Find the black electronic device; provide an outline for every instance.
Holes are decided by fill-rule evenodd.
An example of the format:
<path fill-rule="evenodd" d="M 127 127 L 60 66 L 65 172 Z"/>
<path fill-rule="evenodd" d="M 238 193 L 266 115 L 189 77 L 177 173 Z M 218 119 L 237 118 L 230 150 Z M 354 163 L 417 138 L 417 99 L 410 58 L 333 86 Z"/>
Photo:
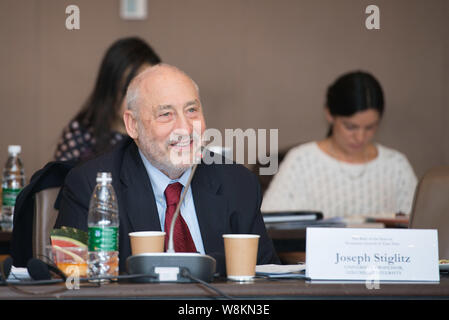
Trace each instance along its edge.
<path fill-rule="evenodd" d="M 154 277 L 145 277 L 132 279 L 131 282 L 196 282 L 195 278 L 207 282 L 212 282 L 216 267 L 216 263 L 215 259 L 207 255 L 196 253 L 142 253 L 144 254 L 134 255 L 127 258 L 127 267 L 129 275 L 136 274 L 149 274 Z"/>
<path fill-rule="evenodd" d="M 262 212 L 263 219 L 266 224 L 273 223 L 284 223 L 301 222 L 305 222 L 321 220 L 323 219 L 323 213 L 316 211 L 281 211 L 277 212 Z"/>

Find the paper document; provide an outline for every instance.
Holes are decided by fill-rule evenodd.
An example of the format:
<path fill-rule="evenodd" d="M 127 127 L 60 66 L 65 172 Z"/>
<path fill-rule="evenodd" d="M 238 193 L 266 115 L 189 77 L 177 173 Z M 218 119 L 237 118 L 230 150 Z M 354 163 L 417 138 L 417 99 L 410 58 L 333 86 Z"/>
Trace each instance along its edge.
<path fill-rule="evenodd" d="M 268 264 L 266 265 L 256 265 L 256 275 L 271 278 L 300 278 L 302 279 L 306 277 L 304 273 L 305 269 L 305 264 L 285 265 Z"/>
<path fill-rule="evenodd" d="M 16 281 L 25 280 L 31 280 L 31 278 L 28 272 L 27 268 L 19 268 L 12 266 L 11 269 L 10 273 L 7 280 L 12 282 Z"/>
<path fill-rule="evenodd" d="M 264 265 L 257 265 L 256 268 L 256 272 L 261 273 L 287 273 L 300 272 L 305 270 L 305 264 L 284 265 L 268 264 Z"/>

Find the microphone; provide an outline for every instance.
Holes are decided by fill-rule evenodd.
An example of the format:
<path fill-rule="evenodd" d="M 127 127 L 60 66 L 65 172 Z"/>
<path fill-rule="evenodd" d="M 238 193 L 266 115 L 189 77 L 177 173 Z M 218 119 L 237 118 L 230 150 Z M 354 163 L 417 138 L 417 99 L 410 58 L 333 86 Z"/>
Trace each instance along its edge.
<path fill-rule="evenodd" d="M 207 282 L 211 282 L 215 273 L 216 267 L 216 260 L 211 256 L 198 253 L 176 253 L 174 249 L 173 237 L 174 227 L 179 214 L 181 205 L 187 193 L 199 162 L 195 161 L 188 179 L 177 206 L 170 226 L 167 252 L 163 253 L 145 253 L 131 256 L 126 259 L 128 274 L 152 274 L 156 278 L 138 278 L 131 280 L 134 282 L 198 282 L 197 279 Z M 199 152 L 201 159 L 206 148 L 200 145 Z"/>
<path fill-rule="evenodd" d="M 41 260 L 34 258 L 32 258 L 28 261 L 27 266 L 28 272 L 31 278 L 35 280 L 51 280 L 52 276 L 50 272 L 53 272 L 59 276 L 64 281 L 66 281 L 67 277 L 66 276 L 60 269 L 55 266 L 46 263 Z"/>
<path fill-rule="evenodd" d="M 169 253 L 175 253 L 174 246 L 173 236 L 175 224 L 179 215 L 180 209 L 180 207 L 182 203 L 183 202 L 189 188 L 195 172 L 198 165 L 199 164 L 195 163 L 190 174 L 187 182 L 183 192 L 181 196 L 172 219 L 169 232 L 169 239 L 167 251 Z"/>
<path fill-rule="evenodd" d="M 168 253 L 175 253 L 174 246 L 173 236 L 175 224 L 178 218 L 180 211 L 181 204 L 182 204 L 190 186 L 195 173 L 197 167 L 203 157 L 203 154 L 206 149 L 204 146 L 200 146 L 199 149 L 199 155 L 195 154 L 196 157 L 192 169 L 185 187 L 183 192 L 182 193 L 174 214 L 172 219 L 169 231 L 169 238 L 167 250 Z"/>

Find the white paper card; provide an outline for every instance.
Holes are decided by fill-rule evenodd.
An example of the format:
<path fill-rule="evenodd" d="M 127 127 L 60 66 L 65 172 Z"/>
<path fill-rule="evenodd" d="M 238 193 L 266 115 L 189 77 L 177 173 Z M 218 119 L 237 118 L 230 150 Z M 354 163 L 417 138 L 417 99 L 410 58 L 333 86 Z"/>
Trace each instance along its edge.
<path fill-rule="evenodd" d="M 377 229 L 355 228 L 307 228 L 306 237 L 306 276 L 312 280 L 329 281 L 393 281 L 416 282 L 439 282 L 438 240 L 437 230 L 407 229 Z"/>

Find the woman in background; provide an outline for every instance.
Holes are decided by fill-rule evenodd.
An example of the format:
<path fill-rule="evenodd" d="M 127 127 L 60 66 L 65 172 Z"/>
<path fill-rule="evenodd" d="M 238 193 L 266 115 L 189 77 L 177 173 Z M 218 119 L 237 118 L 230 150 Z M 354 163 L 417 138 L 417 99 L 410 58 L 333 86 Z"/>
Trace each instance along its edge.
<path fill-rule="evenodd" d="M 103 58 L 94 89 L 90 96 L 80 111 L 64 129 L 54 155 L 55 160 L 63 160 L 85 161 L 107 150 L 127 136 L 122 117 L 125 107 L 125 97 L 128 86 L 132 79 L 147 67 L 160 63 L 160 58 L 147 43 L 136 37 L 120 39 L 111 45 Z"/>
<path fill-rule="evenodd" d="M 370 74 L 363 72 L 353 72 L 341 76 L 328 90 L 325 112 L 326 118 L 330 125 L 327 137 L 320 141 L 305 143 L 290 150 L 265 194 L 261 208 L 263 212 L 275 211 L 306 210 L 321 211 L 325 217 L 377 216 L 387 214 L 410 213 L 417 181 L 415 174 L 406 157 L 398 151 L 388 148 L 373 141 L 384 111 L 384 99 L 382 89 L 378 81 Z"/>

